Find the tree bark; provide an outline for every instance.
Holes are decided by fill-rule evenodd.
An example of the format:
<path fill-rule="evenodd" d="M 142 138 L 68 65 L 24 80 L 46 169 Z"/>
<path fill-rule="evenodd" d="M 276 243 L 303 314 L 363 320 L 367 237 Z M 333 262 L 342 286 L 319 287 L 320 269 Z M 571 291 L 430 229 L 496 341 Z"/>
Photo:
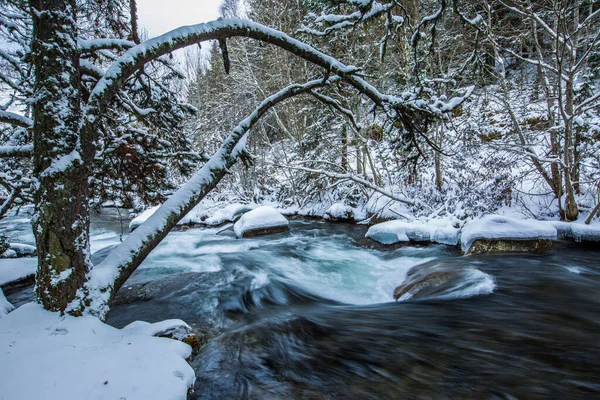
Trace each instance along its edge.
<path fill-rule="evenodd" d="M 572 171 L 574 167 L 573 162 L 573 123 L 572 119 L 573 111 L 573 98 L 574 94 L 573 87 L 573 76 L 570 76 L 565 85 L 565 102 L 564 119 L 565 127 L 563 167 L 564 173 L 565 191 L 566 197 L 565 201 L 564 220 L 571 221 L 577 219 L 579 211 L 575 196 L 575 190 L 572 181 Z"/>
<path fill-rule="evenodd" d="M 341 127 L 341 168 L 345 171 L 349 170 L 348 169 L 348 138 L 347 129 L 345 125 Z"/>
<path fill-rule="evenodd" d="M 38 262 L 36 293 L 45 308 L 54 311 L 63 311 L 85 282 L 90 265 L 89 252 L 89 193 L 88 184 L 89 168 L 82 163 L 81 149 L 77 132 L 80 119 L 79 64 L 77 45 L 76 0 L 36 0 L 30 2 L 34 28 L 32 48 L 35 76 L 33 116 L 34 156 L 34 174 L 38 182 L 34 196 L 36 213 L 33 223 L 37 246 Z"/>

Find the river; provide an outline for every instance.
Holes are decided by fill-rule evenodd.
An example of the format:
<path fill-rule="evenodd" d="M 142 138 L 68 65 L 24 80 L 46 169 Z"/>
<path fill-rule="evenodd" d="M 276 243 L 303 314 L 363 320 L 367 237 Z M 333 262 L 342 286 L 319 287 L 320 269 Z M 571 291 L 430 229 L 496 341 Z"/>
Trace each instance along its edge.
<path fill-rule="evenodd" d="M 365 247 L 365 226 L 293 220 L 289 233 L 250 239 L 235 239 L 233 232 L 219 229 L 194 229 L 172 232 L 132 276 L 116 297 L 107 322 L 119 328 L 139 318 L 151 322 L 178 317 L 190 324 L 206 343 L 191 361 L 197 375 L 193 399 L 451 399 L 462 398 L 487 399 L 581 399 L 600 398 L 600 251 L 598 247 L 556 242 L 552 251 L 543 255 L 496 255 L 462 256 L 453 248 L 441 245 L 380 250 Z M 436 279 L 434 286 L 407 300 L 394 303 L 392 293 L 416 264 L 421 271 L 443 269 L 461 272 Z M 119 224 L 110 212 L 94 219 L 92 245 L 97 262 L 119 241 Z M 8 299 L 19 304 L 31 298 L 31 287 L 7 293 Z"/>

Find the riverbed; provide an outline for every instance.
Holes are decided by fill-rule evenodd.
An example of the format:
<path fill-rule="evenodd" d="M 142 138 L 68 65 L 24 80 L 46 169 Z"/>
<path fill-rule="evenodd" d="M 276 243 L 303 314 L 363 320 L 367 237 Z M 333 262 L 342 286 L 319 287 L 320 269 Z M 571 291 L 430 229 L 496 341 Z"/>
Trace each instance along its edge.
<path fill-rule="evenodd" d="M 541 255 L 495 255 L 463 256 L 453 247 L 437 245 L 386 250 L 367 248 L 363 239 L 366 226 L 292 220 L 290 232 L 251 239 L 236 239 L 232 231 L 221 228 L 192 229 L 172 232 L 131 277 L 118 294 L 107 321 L 118 328 L 139 319 L 151 322 L 178 317 L 190 324 L 205 344 L 191 361 L 197 376 L 193 399 L 337 399 L 449 399 L 462 398 L 493 399 L 536 398 L 587 399 L 600 397 L 600 250 L 596 247 L 556 241 L 551 252 Z M 424 295 L 395 303 L 392 294 L 413 267 L 434 265 L 464 271 L 460 280 L 436 280 L 437 288 Z M 113 214 L 105 213 L 93 220 L 92 241 L 95 262 L 101 260 L 120 239 L 120 224 Z M 6 294 L 17 305 L 31 298 L 31 286 Z"/>

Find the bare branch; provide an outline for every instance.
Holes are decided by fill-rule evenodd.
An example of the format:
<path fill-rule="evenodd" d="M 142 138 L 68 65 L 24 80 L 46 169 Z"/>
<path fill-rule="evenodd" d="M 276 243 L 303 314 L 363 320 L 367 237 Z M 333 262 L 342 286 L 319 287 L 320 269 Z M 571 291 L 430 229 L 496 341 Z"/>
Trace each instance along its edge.
<path fill-rule="evenodd" d="M 344 179 L 353 181 L 360 184 L 381 194 L 393 200 L 409 205 L 414 206 L 416 203 L 412 200 L 401 197 L 396 196 L 391 192 L 387 190 L 377 186 L 366 180 L 356 176 L 352 174 L 341 174 L 328 171 L 324 170 L 318 170 L 299 166 L 287 165 L 273 164 L 279 167 L 294 169 L 314 173 L 326 176 L 331 178 L 338 179 Z"/>
<path fill-rule="evenodd" d="M 218 42 L 220 47 L 224 65 L 225 73 L 229 75 L 230 69 L 230 61 L 229 54 L 227 46 L 226 39 L 220 39 Z"/>

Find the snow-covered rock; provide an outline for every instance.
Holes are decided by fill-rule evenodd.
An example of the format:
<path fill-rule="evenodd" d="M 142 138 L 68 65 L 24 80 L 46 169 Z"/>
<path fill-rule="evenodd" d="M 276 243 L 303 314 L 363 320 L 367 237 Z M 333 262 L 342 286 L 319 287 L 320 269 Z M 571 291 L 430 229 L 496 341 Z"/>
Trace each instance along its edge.
<path fill-rule="evenodd" d="M 239 203 L 231 203 L 222 208 L 218 208 L 213 205 L 206 205 L 202 203 L 195 207 L 176 224 L 178 225 L 200 224 L 213 226 L 222 224 L 228 222 L 233 222 L 243 214 L 255 208 L 251 205 Z M 129 229 L 132 231 L 142 224 L 156 212 L 160 206 L 156 206 L 144 211 L 132 220 L 129 225 Z"/>
<path fill-rule="evenodd" d="M 0 318 L 4 316 L 13 310 L 14 310 L 14 306 L 7 300 L 1 288 L 0 289 Z"/>
<path fill-rule="evenodd" d="M 349 206 L 342 203 L 335 203 L 325 211 L 324 218 L 334 222 L 347 222 L 363 220 L 367 217 L 366 213 L 362 209 L 358 208 Z"/>
<path fill-rule="evenodd" d="M 393 220 L 374 225 L 370 227 L 365 236 L 382 244 L 391 244 L 410 241 L 417 242 L 432 242 L 453 245 L 457 245 L 459 238 L 459 230 L 451 225 L 450 221 L 440 220 L 434 220 L 427 222 L 422 222 L 418 221 L 408 222 Z"/>
<path fill-rule="evenodd" d="M 142 212 L 142 213 L 132 219 L 129 225 L 129 229 L 132 231 L 138 227 L 154 214 L 158 209 L 161 206 L 156 206 Z"/>
<path fill-rule="evenodd" d="M 156 330 L 146 325 L 142 327 L 138 324 L 120 329 L 112 327 L 91 316 L 75 317 L 47 311 L 37 304 L 31 303 L 23 306 L 0 319 L 0 353 L 3 359 L 0 363 L 1 393 L 3 399 L 53 399 L 70 400 L 93 399 L 111 399 L 144 400 L 149 399 L 184 400 L 195 379 L 194 371 L 185 360 L 191 353 L 191 346 L 175 340 L 150 336 Z"/>
<path fill-rule="evenodd" d="M 0 258 L 17 258 L 17 256 L 18 256 L 16 251 L 10 248 L 0 254 Z"/>
<path fill-rule="evenodd" d="M 476 240 L 495 241 L 526 241 L 555 240 L 557 237 L 557 230 L 553 226 L 542 221 L 530 220 L 519 220 L 503 216 L 495 215 L 488 215 L 480 219 L 468 222 L 461 232 L 460 242 L 462 251 L 466 253 L 470 251 L 471 247 Z"/>
<path fill-rule="evenodd" d="M 281 213 L 272 207 L 268 206 L 262 206 L 244 214 L 234 225 L 234 232 L 238 238 L 260 235 L 279 232 L 287 230 L 289 227 L 289 222 Z"/>
<path fill-rule="evenodd" d="M 0 286 L 1 286 L 27 278 L 34 276 L 37 268 L 37 258 L 33 257 L 26 257 L 28 258 L 0 259 Z"/>
<path fill-rule="evenodd" d="M 216 225 L 220 225 L 227 222 L 233 222 L 245 213 L 250 211 L 254 208 L 250 205 L 238 203 L 232 203 L 225 206 L 224 208 L 216 210 L 213 214 L 207 217 L 207 210 L 197 206 L 180 221 L 179 224 L 187 224 L 200 223 L 213 226 Z"/>
<path fill-rule="evenodd" d="M 485 294 L 489 294 L 493 292 L 496 286 L 495 282 L 493 277 L 481 271 L 470 266 L 443 263 L 436 261 L 412 267 L 408 272 L 405 281 L 394 290 L 393 296 L 395 300 L 404 300 L 421 298 L 433 298 L 442 299 L 465 298 Z"/>
<path fill-rule="evenodd" d="M 10 249 L 14 251 L 18 257 L 32 256 L 35 255 L 37 250 L 35 246 L 25 244 L 17 243 L 10 243 Z"/>

